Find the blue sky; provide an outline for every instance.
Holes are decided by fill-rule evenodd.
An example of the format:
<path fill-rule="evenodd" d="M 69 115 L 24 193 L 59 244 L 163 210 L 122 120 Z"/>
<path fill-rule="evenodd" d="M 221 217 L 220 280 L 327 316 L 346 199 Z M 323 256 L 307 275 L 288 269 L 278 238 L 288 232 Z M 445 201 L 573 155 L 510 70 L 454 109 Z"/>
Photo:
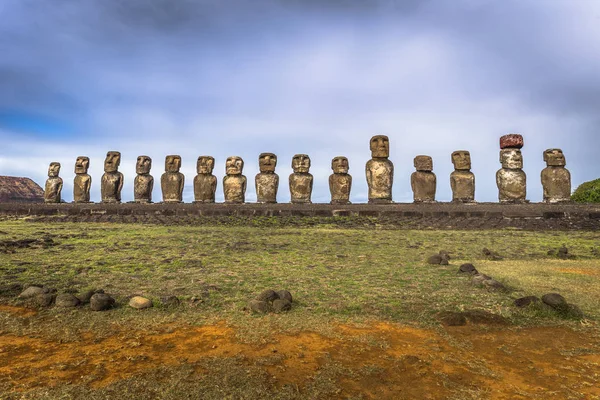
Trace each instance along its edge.
<path fill-rule="evenodd" d="M 221 181 L 227 156 L 243 156 L 249 183 L 247 201 L 255 201 L 254 176 L 258 171 L 257 158 L 262 151 L 278 154 L 279 202 L 289 202 L 288 178 L 294 153 L 311 155 L 315 202 L 329 202 L 328 179 L 332 157 L 347 155 L 354 180 L 351 201 L 366 202 L 365 162 L 370 158 L 369 139 L 374 134 L 388 134 L 395 169 L 394 200 L 402 202 L 412 201 L 410 182 L 414 155 L 432 155 L 438 180 L 438 201 L 450 201 L 451 152 L 462 148 L 471 151 L 479 201 L 496 201 L 495 171 L 499 168 L 498 138 L 505 133 L 523 133 L 526 142 L 523 152 L 530 200 L 541 201 L 540 171 L 545 167 L 541 155 L 546 148 L 563 148 L 574 185 L 599 177 L 600 112 L 600 0 L 435 0 L 423 1 L 177 0 L 0 0 L 0 175 L 28 176 L 43 186 L 50 161 L 62 163 L 63 199 L 71 201 L 74 159 L 82 154 L 91 157 L 92 199 L 99 202 L 99 183 L 107 150 L 122 151 L 121 170 L 126 178 L 122 200 L 132 200 L 136 156 L 143 154 L 153 157 L 152 173 L 157 181 L 164 170 L 164 156 L 180 153 L 186 181 L 184 200 L 192 201 L 196 159 L 202 154 L 215 156 L 215 174 L 219 179 L 217 202 L 223 199 Z M 161 199 L 159 185 L 155 185 L 154 200 Z"/>

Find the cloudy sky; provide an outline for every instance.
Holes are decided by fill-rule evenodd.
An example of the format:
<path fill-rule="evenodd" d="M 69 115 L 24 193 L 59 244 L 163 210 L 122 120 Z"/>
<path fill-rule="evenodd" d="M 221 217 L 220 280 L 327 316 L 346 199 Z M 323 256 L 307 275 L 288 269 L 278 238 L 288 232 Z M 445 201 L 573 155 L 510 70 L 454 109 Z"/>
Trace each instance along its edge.
<path fill-rule="evenodd" d="M 395 201 L 411 202 L 410 179 L 416 154 L 432 155 L 438 180 L 438 201 L 450 201 L 451 152 L 458 149 L 470 150 L 477 184 L 477 201 L 497 201 L 495 171 L 500 167 L 498 138 L 505 133 L 522 133 L 525 138 L 524 157 L 529 199 L 539 202 L 543 196 L 539 175 L 544 166 L 541 153 L 548 148 L 563 148 L 574 185 L 600 177 L 600 0 L 330 0 L 0 0 L 0 175 L 27 176 L 43 186 L 50 161 L 62 163 L 63 198 L 71 202 L 74 161 L 79 154 L 91 157 L 92 199 L 99 202 L 99 183 L 107 150 L 122 151 L 121 171 L 125 174 L 124 201 L 132 200 L 136 156 L 143 154 L 153 157 L 153 174 L 158 184 L 167 154 L 180 154 L 186 180 L 185 201 L 193 200 L 192 182 L 198 155 L 212 155 L 216 158 L 217 202 L 223 199 L 221 181 L 227 156 L 240 155 L 246 162 L 244 172 L 249 181 L 247 201 L 255 201 L 254 179 L 260 151 L 278 154 L 279 202 L 289 202 L 288 178 L 294 153 L 310 154 L 315 182 L 313 202 L 329 202 L 328 180 L 332 156 L 347 155 L 354 180 L 351 201 L 364 202 L 367 198 L 364 164 L 370 158 L 369 139 L 374 134 L 389 135 L 391 157 L 396 169 L 393 192 Z M 160 187 L 156 184 L 153 198 L 161 200 Z"/>

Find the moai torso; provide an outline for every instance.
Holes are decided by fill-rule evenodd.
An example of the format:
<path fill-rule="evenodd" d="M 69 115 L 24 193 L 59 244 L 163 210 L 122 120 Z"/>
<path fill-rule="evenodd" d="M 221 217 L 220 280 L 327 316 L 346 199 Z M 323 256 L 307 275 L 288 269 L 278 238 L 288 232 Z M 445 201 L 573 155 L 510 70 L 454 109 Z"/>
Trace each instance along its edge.
<path fill-rule="evenodd" d="M 196 203 L 215 203 L 215 195 L 217 184 L 217 178 L 212 174 L 214 166 L 214 158 L 210 156 L 200 156 L 197 161 L 197 174 L 194 179 L 194 197 Z"/>
<path fill-rule="evenodd" d="M 313 184 L 313 177 L 309 172 L 311 163 L 308 155 L 302 154 L 296 154 L 292 160 L 292 167 L 294 171 L 289 177 L 289 184 L 291 199 L 291 203 L 299 204 L 306 203 L 311 203 L 311 199 Z"/>
<path fill-rule="evenodd" d="M 247 184 L 246 176 L 242 175 L 244 162 L 241 157 L 233 156 L 226 160 L 226 175 L 223 180 L 223 186 L 225 203 L 245 203 L 245 195 Z"/>
<path fill-rule="evenodd" d="M 386 136 L 378 135 L 371 138 L 370 143 L 370 147 L 372 154 L 372 159 L 366 163 L 365 171 L 368 187 L 368 193 L 369 203 L 392 203 L 392 191 L 394 167 L 392 162 L 388 159 L 389 155 L 389 140 Z"/>
<path fill-rule="evenodd" d="M 77 158 L 75 166 L 75 171 L 76 175 L 74 179 L 74 183 L 73 196 L 75 203 L 86 203 L 90 202 L 90 190 L 92 181 L 91 176 L 87 174 L 89 166 L 89 158 L 81 156 Z"/>
<path fill-rule="evenodd" d="M 117 171 L 120 164 L 121 153 L 115 151 L 111 151 L 107 153 L 104 165 L 105 172 L 101 179 L 101 198 L 103 203 L 121 203 L 121 192 L 123 184 L 123 174 Z"/>
<path fill-rule="evenodd" d="M 63 185 L 63 180 L 58 176 L 60 169 L 60 163 L 54 162 L 50 164 L 48 172 L 48 178 L 45 184 L 44 197 L 45 203 L 61 203 L 61 193 Z"/>
<path fill-rule="evenodd" d="M 165 171 L 161 177 L 161 189 L 164 203 L 179 203 L 183 201 L 182 198 L 185 180 L 185 176 L 179 172 L 181 165 L 181 157 L 177 155 L 168 155 L 165 160 Z"/>
<path fill-rule="evenodd" d="M 275 169 L 277 161 L 277 157 L 272 153 L 261 153 L 259 157 L 259 163 L 260 173 L 255 176 L 255 185 L 258 203 L 277 203 L 277 195 L 279 183 L 279 176 L 275 173 Z"/>
<path fill-rule="evenodd" d="M 348 174 L 349 168 L 348 158 L 344 157 L 335 157 L 332 161 L 332 169 L 334 172 L 329 178 L 329 187 L 331 195 L 331 204 L 350 204 L 349 200 L 352 183 L 352 177 Z"/>
<path fill-rule="evenodd" d="M 571 194 L 571 173 L 565 168 L 566 162 L 562 150 L 558 149 L 550 149 L 545 151 L 544 156 L 547 166 L 541 173 L 541 180 L 543 188 L 543 201 L 549 203 L 554 203 L 569 202 Z"/>
<path fill-rule="evenodd" d="M 417 170 L 411 176 L 411 185 L 414 196 L 414 202 L 418 203 L 423 202 L 435 202 L 436 188 L 436 175 L 432 172 L 433 166 L 432 158 L 428 156 L 417 156 L 414 161 L 414 164 Z"/>
<path fill-rule="evenodd" d="M 134 202 L 139 203 L 148 203 L 152 202 L 152 194 L 154 183 L 154 178 L 149 174 L 151 169 L 152 161 L 150 157 L 141 155 L 137 158 L 136 167 L 136 176 L 134 180 Z"/>
<path fill-rule="evenodd" d="M 514 148 L 506 148 L 501 150 L 500 154 L 500 158 L 503 168 L 497 172 L 496 177 L 497 186 L 499 190 L 499 201 L 502 203 L 521 203 L 526 202 L 526 173 L 522 170 L 523 164 L 522 155 L 520 149 Z"/>
<path fill-rule="evenodd" d="M 450 174 L 450 183 L 453 196 L 452 201 L 466 203 L 474 202 L 475 192 L 475 175 L 470 171 L 471 167 L 471 163 L 470 152 L 463 150 L 452 152 L 452 162 L 454 165 L 455 170 Z"/>

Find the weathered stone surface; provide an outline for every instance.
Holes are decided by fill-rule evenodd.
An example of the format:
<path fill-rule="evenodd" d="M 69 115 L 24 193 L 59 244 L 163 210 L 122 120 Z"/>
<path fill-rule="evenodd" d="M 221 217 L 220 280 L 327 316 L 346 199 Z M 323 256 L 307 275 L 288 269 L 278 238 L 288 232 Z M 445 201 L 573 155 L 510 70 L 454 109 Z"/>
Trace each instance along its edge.
<path fill-rule="evenodd" d="M 509 134 L 502 136 L 500 139 L 500 148 L 503 149 L 513 148 L 516 149 L 521 149 L 524 145 L 524 140 L 522 135 L 518 134 Z"/>
<path fill-rule="evenodd" d="M 63 293 L 56 296 L 55 303 L 56 306 L 59 307 L 67 308 L 76 307 L 80 304 L 80 300 L 72 294 L 68 293 Z"/>
<path fill-rule="evenodd" d="M 49 292 L 48 288 L 41 287 L 35 286 L 29 286 L 21 293 L 20 293 L 18 297 L 24 299 L 31 298 L 36 296 L 39 294 L 44 294 Z"/>
<path fill-rule="evenodd" d="M 440 265 L 442 261 L 442 256 L 438 254 L 436 254 L 429 257 L 428 256 L 427 262 L 428 264 L 433 265 Z"/>
<path fill-rule="evenodd" d="M 475 268 L 473 264 L 469 263 L 465 263 L 460 266 L 459 271 L 460 273 L 464 273 L 474 275 L 478 273 L 477 269 Z"/>
<path fill-rule="evenodd" d="M 83 292 L 76 297 L 80 300 L 81 305 L 82 304 L 87 304 L 89 303 L 92 296 L 96 293 L 103 293 L 103 290 L 88 290 L 84 292 Z"/>
<path fill-rule="evenodd" d="M 90 306 L 91 310 L 96 311 L 103 311 L 107 310 L 111 308 L 115 305 L 115 300 L 110 295 L 103 293 L 95 293 L 90 299 Z"/>
<path fill-rule="evenodd" d="M 474 275 L 471 281 L 472 284 L 476 286 L 482 286 L 484 285 L 484 281 L 492 279 L 490 276 L 483 274 L 479 273 Z"/>
<path fill-rule="evenodd" d="M 12 203 L 16 202 L 21 203 L 44 203 L 44 190 L 30 178 L 6 176 L 0 176 L 0 203 Z"/>
<path fill-rule="evenodd" d="M 475 190 L 475 175 L 470 171 L 471 167 L 471 161 L 470 152 L 463 150 L 459 150 L 452 153 L 451 159 L 455 169 L 450 176 L 450 183 L 453 195 L 452 202 L 466 203 L 470 203 L 474 202 Z"/>
<path fill-rule="evenodd" d="M 104 162 L 104 173 L 101 179 L 101 193 L 102 203 L 121 203 L 121 191 L 123 186 L 124 180 L 123 174 L 117 171 L 121 160 L 121 153 L 116 151 L 109 151 Z"/>
<path fill-rule="evenodd" d="M 522 203 L 526 202 L 526 175 L 523 169 L 523 161 L 521 151 L 517 149 L 509 149 L 502 149 L 500 155 L 500 160 L 502 164 L 502 168 L 497 172 L 496 177 L 497 186 L 499 191 L 499 201 L 502 203 Z"/>
<path fill-rule="evenodd" d="M 557 293 L 549 293 L 542 296 L 542 302 L 548 305 L 556 310 L 563 311 L 568 310 L 568 304 L 565 298 L 561 295 Z"/>
<path fill-rule="evenodd" d="M 213 174 L 213 172 L 215 161 L 212 156 L 200 156 L 197 161 L 197 174 L 194 179 L 194 197 L 196 203 L 215 203 L 215 196 L 217 185 L 217 178 Z"/>
<path fill-rule="evenodd" d="M 56 297 L 56 295 L 52 293 L 40 293 L 33 297 L 34 301 L 35 304 L 40 307 L 47 307 L 51 306 L 54 302 Z"/>
<path fill-rule="evenodd" d="M 541 171 L 541 180 L 543 188 L 543 200 L 547 203 L 553 203 L 570 202 L 571 196 L 571 173 L 565 168 L 566 164 L 566 159 L 561 149 L 549 149 L 544 152 L 544 160 L 548 166 Z"/>
<path fill-rule="evenodd" d="M 527 296 L 525 297 L 519 298 L 514 301 L 514 305 L 517 307 L 522 308 L 526 307 L 532 304 L 540 302 L 539 298 L 535 296 Z"/>
<path fill-rule="evenodd" d="M 163 307 L 176 307 L 180 305 L 180 301 L 178 297 L 173 295 L 168 295 L 170 296 L 165 296 L 161 298 L 161 303 Z"/>
<path fill-rule="evenodd" d="M 348 174 L 349 168 L 349 163 L 347 158 L 342 156 L 337 156 L 332 159 L 331 167 L 333 171 L 329 178 L 329 187 L 331 195 L 331 204 L 350 204 L 349 200 L 352 183 L 352 177 Z"/>
<path fill-rule="evenodd" d="M 92 182 L 91 176 L 87 174 L 89 166 L 89 158 L 85 156 L 78 156 L 75 163 L 75 173 L 73 195 L 75 203 L 90 203 L 90 190 Z"/>
<path fill-rule="evenodd" d="M 436 188 L 437 184 L 436 175 L 432 172 L 433 168 L 433 161 L 431 157 L 421 155 L 414 158 L 414 165 L 417 171 L 411 174 L 411 186 L 413 191 L 414 201 L 416 203 L 431 202 L 435 202 Z"/>
<path fill-rule="evenodd" d="M 392 192 L 394 168 L 393 164 L 389 159 L 389 140 L 387 136 L 381 135 L 375 135 L 370 140 L 370 148 L 372 155 L 372 159 L 368 161 L 365 167 L 366 178 L 369 190 L 368 195 L 369 203 L 392 203 Z"/>
<path fill-rule="evenodd" d="M 131 298 L 129 302 L 129 306 L 136 309 L 144 309 L 148 308 L 153 307 L 153 304 L 151 300 L 141 296 L 135 296 Z"/>
<path fill-rule="evenodd" d="M 443 325 L 448 326 L 463 326 L 467 324 L 467 320 L 464 314 L 460 312 L 445 311 L 438 313 L 437 318 Z"/>
<path fill-rule="evenodd" d="M 494 279 L 486 279 L 482 282 L 485 287 L 486 287 L 491 290 L 506 291 L 507 291 L 507 289 L 503 284 L 498 281 Z"/>
<path fill-rule="evenodd" d="M 139 203 L 152 203 L 152 193 L 154 185 L 154 178 L 150 174 L 152 164 L 152 160 L 149 156 L 141 155 L 137 157 L 136 166 L 136 176 L 134 180 L 134 202 Z"/>
<path fill-rule="evenodd" d="M 277 299 L 273 301 L 273 303 L 272 308 L 275 313 L 278 313 L 291 310 L 292 304 L 289 300 L 285 299 Z"/>
<path fill-rule="evenodd" d="M 308 155 L 304 154 L 297 154 L 293 156 L 292 163 L 292 168 L 294 172 L 289 176 L 289 184 L 291 199 L 291 203 L 298 204 L 307 204 L 312 203 L 311 198 L 313 186 L 313 176 L 309 172 L 311 161 Z"/>
<path fill-rule="evenodd" d="M 291 304 L 292 300 L 293 302 L 292 295 L 289 291 L 285 290 L 280 290 L 276 292 L 279 298 L 288 300 Z"/>
<path fill-rule="evenodd" d="M 572 304 L 568 304 L 566 309 L 565 311 L 566 315 L 572 318 L 574 318 L 581 319 L 585 317 L 585 315 L 581 309 L 576 305 Z"/>
<path fill-rule="evenodd" d="M 256 300 L 269 302 L 273 302 L 275 300 L 279 298 L 279 296 L 276 291 L 270 290 L 266 290 L 262 292 L 256 297 Z"/>
<path fill-rule="evenodd" d="M 259 163 L 260 173 L 255 176 L 255 185 L 258 203 L 277 203 L 277 197 L 279 182 L 279 176 L 274 172 L 277 164 L 277 156 L 272 153 L 261 153 L 259 156 Z"/>
<path fill-rule="evenodd" d="M 249 309 L 253 312 L 258 313 L 264 314 L 269 312 L 270 310 L 270 304 L 265 301 L 255 300 L 251 300 L 248 304 Z"/>
<path fill-rule="evenodd" d="M 223 184 L 225 203 L 245 203 L 245 195 L 247 184 L 247 180 L 243 173 L 244 162 L 242 158 L 237 156 L 232 156 L 227 158 L 226 163 L 226 175 L 223 180 Z"/>
<path fill-rule="evenodd" d="M 178 155 L 168 155 L 165 159 L 165 171 L 161 177 L 161 187 L 163 202 L 168 203 L 181 203 L 183 200 L 183 192 L 185 180 L 185 176 L 179 172 L 181 167 L 181 157 Z"/>
<path fill-rule="evenodd" d="M 49 164 L 48 175 L 48 179 L 46 180 L 44 194 L 44 203 L 61 203 L 61 193 L 63 186 L 63 180 L 59 176 L 60 169 L 61 165 L 57 162 L 53 162 Z"/>

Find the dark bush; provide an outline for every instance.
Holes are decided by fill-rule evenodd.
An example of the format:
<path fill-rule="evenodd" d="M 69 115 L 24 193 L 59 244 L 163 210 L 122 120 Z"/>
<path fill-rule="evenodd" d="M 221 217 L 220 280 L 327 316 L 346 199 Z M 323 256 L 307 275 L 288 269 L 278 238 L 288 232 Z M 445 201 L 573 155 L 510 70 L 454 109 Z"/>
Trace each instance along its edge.
<path fill-rule="evenodd" d="M 586 182 L 580 185 L 575 191 L 572 195 L 571 199 L 575 202 L 582 203 L 600 203 L 600 178 L 592 181 Z"/>

